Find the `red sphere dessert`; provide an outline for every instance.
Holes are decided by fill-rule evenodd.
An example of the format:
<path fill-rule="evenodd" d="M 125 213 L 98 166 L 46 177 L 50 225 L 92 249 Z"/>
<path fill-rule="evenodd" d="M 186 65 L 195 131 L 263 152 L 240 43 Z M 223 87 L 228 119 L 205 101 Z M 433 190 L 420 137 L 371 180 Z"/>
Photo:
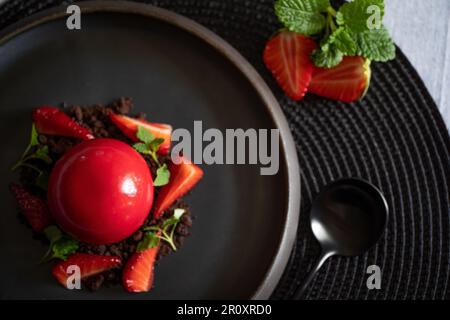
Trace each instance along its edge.
<path fill-rule="evenodd" d="M 51 173 L 48 190 L 48 201 L 51 213 L 59 226 L 70 235 L 81 241 L 94 244 L 108 244 L 120 241 L 131 235 L 143 224 L 149 213 L 153 202 L 153 184 L 149 167 L 141 155 L 130 146 L 118 140 L 110 139 L 97 139 L 83 142 L 69 150 L 56 164 Z"/>

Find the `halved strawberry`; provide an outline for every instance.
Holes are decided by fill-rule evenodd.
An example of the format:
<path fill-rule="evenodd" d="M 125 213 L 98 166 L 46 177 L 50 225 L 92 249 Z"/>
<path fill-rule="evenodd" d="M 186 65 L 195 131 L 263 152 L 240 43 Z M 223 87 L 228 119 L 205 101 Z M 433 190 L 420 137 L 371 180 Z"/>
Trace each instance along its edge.
<path fill-rule="evenodd" d="M 58 108 L 47 106 L 37 107 L 33 112 L 32 117 L 36 127 L 37 131 L 42 134 L 63 136 L 77 138 L 85 140 L 89 140 L 95 138 L 89 130 L 75 122 L 71 118 Z"/>
<path fill-rule="evenodd" d="M 141 252 L 135 252 L 127 262 L 123 271 L 122 278 L 123 287 L 129 292 L 146 292 L 150 290 L 153 284 L 154 272 L 154 265 L 155 259 L 159 249 L 159 246 L 145 250 Z"/>
<path fill-rule="evenodd" d="M 303 35 L 288 31 L 282 31 L 272 38 L 266 45 L 263 56 L 264 61 L 268 69 L 270 70 L 285 93 L 294 100 L 298 100 L 304 97 L 311 79 L 313 69 L 313 65 L 310 59 L 311 53 L 317 46 L 314 40 Z"/>
<path fill-rule="evenodd" d="M 180 159 L 180 164 L 169 163 L 170 179 L 169 183 L 161 188 L 158 193 L 153 210 L 153 214 L 155 218 L 159 218 L 165 210 L 169 208 L 175 201 L 189 191 L 203 176 L 203 171 L 197 166 L 182 156 Z"/>
<path fill-rule="evenodd" d="M 150 123 L 144 120 L 128 117 L 123 115 L 119 115 L 114 113 L 110 113 L 110 120 L 120 129 L 122 133 L 129 137 L 132 141 L 137 142 L 138 140 L 136 136 L 138 130 L 138 126 L 141 126 L 149 130 L 156 138 L 161 138 L 165 140 L 160 146 L 158 150 L 158 154 L 167 155 L 169 151 L 171 143 L 171 139 L 172 127 L 167 124 L 154 123 Z"/>
<path fill-rule="evenodd" d="M 315 68 L 309 88 L 308 87 L 309 92 L 314 93 L 320 96 L 335 100 L 346 102 L 351 102 L 359 99 L 364 95 L 369 85 L 371 75 L 370 60 L 357 56 L 348 57 L 344 57 L 343 61 L 335 67 L 329 69 L 325 68 Z"/>
<path fill-rule="evenodd" d="M 65 287 L 67 287 L 67 280 L 69 276 L 71 276 L 73 271 L 68 270 L 69 266 L 78 266 L 80 269 L 80 273 L 81 279 L 98 274 L 103 272 L 120 266 L 121 264 L 121 259 L 116 256 L 110 256 L 91 254 L 80 253 L 76 253 L 72 255 L 66 260 L 64 262 L 63 260 L 59 261 L 54 265 L 52 269 L 52 273 L 59 283 Z"/>
<path fill-rule="evenodd" d="M 35 232 L 41 233 L 48 226 L 53 223 L 53 220 L 46 203 L 43 199 L 31 194 L 20 185 L 15 183 L 10 183 L 10 189 L 15 197 L 21 212 L 24 216 L 31 227 Z"/>

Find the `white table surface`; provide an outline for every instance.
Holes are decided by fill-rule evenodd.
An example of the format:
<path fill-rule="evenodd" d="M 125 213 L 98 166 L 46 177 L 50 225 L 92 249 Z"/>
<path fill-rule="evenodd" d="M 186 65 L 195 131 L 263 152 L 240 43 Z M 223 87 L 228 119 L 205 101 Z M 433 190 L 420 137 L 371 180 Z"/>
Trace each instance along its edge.
<path fill-rule="evenodd" d="M 394 40 L 415 67 L 438 106 L 449 131 L 450 131 L 450 0 L 385 0 L 386 8 L 384 23 L 389 30 Z M 0 0 L 1 4 L 9 0 Z"/>
<path fill-rule="evenodd" d="M 384 23 L 389 30 L 395 42 L 402 50 L 419 73 L 439 109 L 450 132 L 450 0 L 385 0 L 386 8 Z"/>

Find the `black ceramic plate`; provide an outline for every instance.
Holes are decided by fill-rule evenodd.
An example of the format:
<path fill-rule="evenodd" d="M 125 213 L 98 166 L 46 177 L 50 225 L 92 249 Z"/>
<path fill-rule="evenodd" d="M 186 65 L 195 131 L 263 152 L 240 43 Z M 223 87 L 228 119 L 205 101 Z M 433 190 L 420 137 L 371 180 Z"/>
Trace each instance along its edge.
<path fill-rule="evenodd" d="M 300 184 L 297 156 L 287 124 L 277 103 L 254 69 L 233 49 L 214 34 L 190 20 L 160 9 L 140 4 L 113 2 L 91 2 L 82 4 L 82 30 L 70 32 L 66 27 L 65 7 L 51 10 L 25 20 L 0 34 L 0 110 L 2 146 L 0 172 L 2 178 L 0 228 L 2 262 L 0 266 L 0 298 L 76 299 L 81 298 L 101 299 L 228 298 L 268 298 L 277 283 L 287 262 L 296 233 L 299 212 Z M 19 222 L 15 203 L 8 191 L 8 182 L 15 178 L 9 169 L 24 149 L 29 135 L 31 107 L 41 104 L 58 104 L 62 102 L 77 104 L 105 103 L 121 96 L 134 97 L 136 111 L 144 111 L 152 121 L 170 123 L 175 127 L 192 129 L 194 120 L 202 120 L 204 128 L 279 128 L 281 133 L 280 170 L 276 176 L 261 176 L 258 165 L 227 165 L 203 166 L 205 173 L 202 181 L 187 199 L 196 217 L 191 236 L 180 251 L 162 260 L 156 268 L 154 289 L 149 294 L 133 295 L 125 293 L 121 287 L 104 288 L 95 293 L 65 290 L 52 279 L 49 265 L 37 265 L 46 248 L 41 243 L 32 239 L 30 230 Z"/>

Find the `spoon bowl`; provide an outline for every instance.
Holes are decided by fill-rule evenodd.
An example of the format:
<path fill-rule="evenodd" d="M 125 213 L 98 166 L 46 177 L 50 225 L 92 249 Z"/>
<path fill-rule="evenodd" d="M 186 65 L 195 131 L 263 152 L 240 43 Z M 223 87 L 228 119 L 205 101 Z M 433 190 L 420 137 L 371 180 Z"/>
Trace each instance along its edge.
<path fill-rule="evenodd" d="M 362 254 L 376 244 L 385 229 L 389 211 L 387 201 L 379 189 L 369 182 L 355 178 L 348 178 L 335 181 L 325 187 L 313 202 L 310 217 L 311 226 L 313 233 L 321 245 L 322 251 L 320 257 L 301 287 L 294 295 L 294 299 L 299 299 L 324 262 L 332 255 L 355 256 Z"/>
<path fill-rule="evenodd" d="M 354 256 L 362 254 L 373 246 L 377 242 L 384 230 L 386 225 L 388 213 L 388 206 L 386 201 L 380 190 L 373 185 L 365 181 L 353 178 L 339 180 L 328 185 L 316 198 L 313 203 L 310 217 L 312 230 L 315 236 L 320 243 L 323 251 L 345 256 Z"/>

